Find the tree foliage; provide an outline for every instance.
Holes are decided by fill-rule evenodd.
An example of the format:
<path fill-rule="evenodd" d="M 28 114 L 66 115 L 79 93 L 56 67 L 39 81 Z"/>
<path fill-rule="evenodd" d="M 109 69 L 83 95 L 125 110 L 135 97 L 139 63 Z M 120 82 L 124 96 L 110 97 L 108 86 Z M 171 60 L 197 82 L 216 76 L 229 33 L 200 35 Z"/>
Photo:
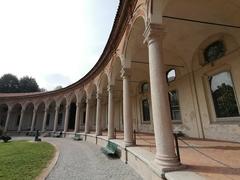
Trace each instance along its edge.
<path fill-rule="evenodd" d="M 16 93 L 33 92 L 39 92 L 40 90 L 38 85 L 35 79 L 31 77 L 26 76 L 21 78 L 20 81 L 15 75 L 9 74 L 4 74 L 0 79 L 0 93 Z"/>
<path fill-rule="evenodd" d="M 41 91 L 39 89 L 39 87 L 35 79 L 31 77 L 25 76 L 23 77 L 19 80 L 19 87 L 22 93 L 23 92 L 37 92 Z"/>
<path fill-rule="evenodd" d="M 0 79 L 0 92 L 5 93 L 15 93 L 19 92 L 19 82 L 18 78 L 14 75 L 10 74 L 7 74 L 3 75 Z"/>
<path fill-rule="evenodd" d="M 64 88 L 60 85 L 59 85 L 55 87 L 54 90 L 58 90 Z"/>

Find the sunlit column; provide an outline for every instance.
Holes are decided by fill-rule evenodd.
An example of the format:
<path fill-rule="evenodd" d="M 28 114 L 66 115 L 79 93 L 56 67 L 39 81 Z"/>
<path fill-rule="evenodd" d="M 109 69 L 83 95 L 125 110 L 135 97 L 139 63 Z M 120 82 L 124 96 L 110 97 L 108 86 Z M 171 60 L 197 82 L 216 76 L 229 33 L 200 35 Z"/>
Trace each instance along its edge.
<path fill-rule="evenodd" d="M 67 102 L 65 110 L 65 115 L 64 128 L 64 133 L 66 133 L 68 129 L 69 113 L 70 109 L 70 106 Z"/>
<path fill-rule="evenodd" d="M 21 112 L 19 124 L 18 128 L 18 132 L 20 132 L 22 127 L 23 119 L 25 112 L 25 107 L 22 107 Z"/>
<path fill-rule="evenodd" d="M 34 129 L 36 118 L 37 108 L 34 107 L 33 109 L 33 113 L 31 127 L 31 131 L 34 131 Z"/>
<path fill-rule="evenodd" d="M 113 87 L 114 86 L 110 85 L 108 87 L 108 139 L 112 139 L 116 138 L 114 136 L 114 108 L 113 93 Z"/>
<path fill-rule="evenodd" d="M 90 121 L 89 123 L 90 119 L 90 99 L 86 99 L 86 112 L 85 127 L 85 134 L 89 133 L 90 131 L 89 125 Z"/>
<path fill-rule="evenodd" d="M 129 80 L 130 78 L 130 73 L 129 69 L 125 68 L 124 67 L 121 71 L 121 75 L 123 80 L 123 111 L 124 129 L 124 142 L 126 146 L 130 146 L 134 144 L 133 135 L 133 128 L 132 111 L 131 105 L 130 88 Z"/>
<path fill-rule="evenodd" d="M 9 122 L 12 109 L 12 108 L 10 105 L 8 108 L 7 116 L 4 129 L 4 132 L 7 132 L 8 128 L 8 126 Z"/>
<path fill-rule="evenodd" d="M 170 108 L 168 96 L 168 88 L 166 78 L 165 68 L 163 58 L 163 48 L 162 46 L 163 42 L 163 38 L 165 34 L 164 29 L 161 25 L 151 24 L 146 28 L 144 35 L 148 44 L 149 56 L 149 67 L 150 77 L 151 93 L 152 107 L 154 130 L 156 146 L 156 153 L 155 162 L 164 167 L 169 168 L 179 166 L 179 163 L 175 153 L 173 134 L 172 126 L 171 121 Z"/>
<path fill-rule="evenodd" d="M 46 128 L 46 124 L 48 112 L 48 107 L 46 104 L 44 111 L 44 116 L 42 128 L 42 132 L 45 132 Z"/>
<path fill-rule="evenodd" d="M 102 113 L 102 109 L 101 105 L 102 107 L 101 100 L 102 102 L 102 97 L 100 93 L 97 93 L 97 103 L 96 118 L 96 136 L 102 135 L 101 120 Z"/>
<path fill-rule="evenodd" d="M 54 123 L 53 132 L 56 132 L 57 131 L 58 119 L 59 111 L 60 107 L 57 103 L 55 109 L 55 114 Z"/>
<path fill-rule="evenodd" d="M 74 133 L 77 133 L 79 131 L 80 117 L 80 109 L 81 105 L 80 107 L 81 104 L 77 102 L 76 104 L 76 108 L 75 121 L 75 126 Z"/>

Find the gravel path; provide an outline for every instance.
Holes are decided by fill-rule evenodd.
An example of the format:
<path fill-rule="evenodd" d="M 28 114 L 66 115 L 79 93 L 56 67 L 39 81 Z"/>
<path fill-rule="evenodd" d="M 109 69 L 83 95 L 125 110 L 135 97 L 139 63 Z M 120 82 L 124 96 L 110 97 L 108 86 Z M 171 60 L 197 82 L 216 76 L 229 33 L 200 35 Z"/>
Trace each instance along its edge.
<path fill-rule="evenodd" d="M 100 150 L 100 148 L 96 145 L 91 143 L 78 141 L 74 141 L 70 139 L 66 138 L 62 139 L 52 138 L 45 138 L 46 141 L 53 143 L 59 147 L 60 153 L 59 160 L 47 179 L 50 180 L 141 180 L 142 178 L 129 166 L 125 164 L 119 159 L 110 159 L 105 156 Z"/>

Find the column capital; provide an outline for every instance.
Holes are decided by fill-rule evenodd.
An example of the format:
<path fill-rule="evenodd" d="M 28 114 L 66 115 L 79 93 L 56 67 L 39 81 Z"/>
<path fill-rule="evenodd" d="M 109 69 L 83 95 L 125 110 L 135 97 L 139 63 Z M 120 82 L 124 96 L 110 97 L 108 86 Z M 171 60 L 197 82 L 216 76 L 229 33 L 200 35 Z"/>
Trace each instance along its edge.
<path fill-rule="evenodd" d="M 35 108 L 34 106 L 33 111 L 35 113 L 36 113 L 38 108 L 37 107 Z"/>
<path fill-rule="evenodd" d="M 97 93 L 96 96 L 97 101 L 98 100 L 102 100 L 102 94 L 101 93 Z"/>
<path fill-rule="evenodd" d="M 49 110 L 49 106 L 46 105 L 44 111 L 48 112 L 47 111 Z"/>
<path fill-rule="evenodd" d="M 166 34 L 166 28 L 161 24 L 157 24 L 149 23 L 145 30 L 144 34 L 142 35 L 145 37 L 144 42 L 145 43 L 151 44 L 154 40 L 158 40 L 162 41 Z"/>
<path fill-rule="evenodd" d="M 11 110 L 12 112 L 13 106 L 8 106 L 8 111 L 10 114 Z"/>
<path fill-rule="evenodd" d="M 67 103 L 65 107 L 67 109 L 71 108 L 70 107 L 70 104 Z"/>
<path fill-rule="evenodd" d="M 86 98 L 86 104 L 89 104 L 90 105 L 92 101 L 90 100 L 92 99 Z"/>
<path fill-rule="evenodd" d="M 107 89 L 108 91 L 108 92 L 112 93 L 114 90 L 114 85 L 108 85 Z"/>
<path fill-rule="evenodd" d="M 22 107 L 21 112 L 22 113 L 24 113 L 26 109 L 26 107 Z"/>
<path fill-rule="evenodd" d="M 81 106 L 81 102 L 76 102 L 76 108 L 80 108 Z"/>
<path fill-rule="evenodd" d="M 56 105 L 55 110 L 55 111 L 59 111 L 60 107 L 61 106 Z"/>
<path fill-rule="evenodd" d="M 130 68 L 126 68 L 124 66 L 121 70 L 121 77 L 124 79 L 129 78 L 131 74 L 130 72 Z"/>

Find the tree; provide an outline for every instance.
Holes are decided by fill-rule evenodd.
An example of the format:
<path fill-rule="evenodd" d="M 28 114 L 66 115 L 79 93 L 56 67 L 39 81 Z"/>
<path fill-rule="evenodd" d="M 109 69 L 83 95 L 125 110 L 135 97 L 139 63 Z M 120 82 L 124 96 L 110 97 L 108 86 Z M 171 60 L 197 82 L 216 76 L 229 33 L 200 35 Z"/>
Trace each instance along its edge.
<path fill-rule="evenodd" d="M 58 90 L 63 88 L 60 84 L 58 87 L 57 85 L 54 89 L 54 90 Z"/>
<path fill-rule="evenodd" d="M 0 93 L 16 93 L 33 92 L 39 92 L 40 90 L 38 85 L 35 79 L 31 77 L 27 76 L 22 77 L 19 81 L 15 75 L 9 74 L 4 74 L 0 79 Z"/>
<path fill-rule="evenodd" d="M 35 79 L 31 77 L 27 76 L 22 77 L 19 81 L 19 84 L 20 92 L 39 92 L 40 90 L 38 85 Z"/>
<path fill-rule="evenodd" d="M 48 91 L 44 88 L 40 88 L 40 92 L 45 92 Z"/>
<path fill-rule="evenodd" d="M 17 77 L 15 75 L 11 74 L 7 74 L 3 75 L 0 79 L 0 92 L 3 93 L 15 93 L 19 92 L 19 81 Z"/>

